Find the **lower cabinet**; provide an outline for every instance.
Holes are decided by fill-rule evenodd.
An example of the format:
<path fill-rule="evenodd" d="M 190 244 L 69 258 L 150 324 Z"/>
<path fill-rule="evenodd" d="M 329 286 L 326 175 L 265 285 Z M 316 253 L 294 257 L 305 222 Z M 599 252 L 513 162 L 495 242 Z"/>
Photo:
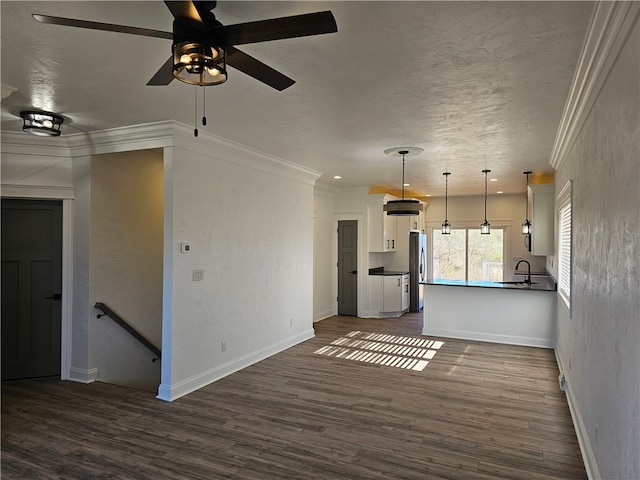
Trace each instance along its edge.
<path fill-rule="evenodd" d="M 369 277 L 370 283 L 370 309 L 372 317 L 388 317 L 399 316 L 409 309 L 409 274 L 403 275 L 372 275 Z"/>
<path fill-rule="evenodd" d="M 402 310 L 402 276 L 383 276 L 383 312 L 397 312 Z"/>
<path fill-rule="evenodd" d="M 402 276 L 402 303 L 401 307 L 403 311 L 407 310 L 409 307 L 409 280 L 410 274 L 406 274 Z"/>

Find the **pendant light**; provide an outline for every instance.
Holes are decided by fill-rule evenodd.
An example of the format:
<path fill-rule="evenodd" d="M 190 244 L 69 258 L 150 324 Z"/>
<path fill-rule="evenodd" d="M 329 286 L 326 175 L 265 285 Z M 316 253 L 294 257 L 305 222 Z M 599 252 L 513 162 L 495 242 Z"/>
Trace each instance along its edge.
<path fill-rule="evenodd" d="M 448 220 L 448 176 L 452 173 L 448 172 L 444 172 L 443 174 L 445 177 L 445 219 L 442 225 L 442 234 L 451 234 L 451 225 Z"/>
<path fill-rule="evenodd" d="M 405 179 L 404 174 L 405 156 L 410 156 L 417 155 L 423 151 L 423 148 L 413 147 L 395 147 L 384 151 L 385 154 L 392 156 L 402 156 L 402 200 L 390 200 L 384 205 L 383 210 L 390 216 L 417 216 L 423 209 L 423 205 L 417 200 L 404 198 Z"/>
<path fill-rule="evenodd" d="M 526 201 L 525 220 L 522 224 L 522 234 L 527 235 L 531 233 L 531 229 L 532 225 L 528 218 L 528 195 L 529 175 L 533 172 L 529 171 L 522 172 L 526 175 Z"/>
<path fill-rule="evenodd" d="M 491 171 L 487 169 L 486 169 L 482 171 L 485 175 L 485 184 L 484 207 L 484 221 L 481 225 L 481 228 L 480 233 L 483 234 L 490 234 L 490 225 L 486 218 L 487 216 L 487 174 Z"/>

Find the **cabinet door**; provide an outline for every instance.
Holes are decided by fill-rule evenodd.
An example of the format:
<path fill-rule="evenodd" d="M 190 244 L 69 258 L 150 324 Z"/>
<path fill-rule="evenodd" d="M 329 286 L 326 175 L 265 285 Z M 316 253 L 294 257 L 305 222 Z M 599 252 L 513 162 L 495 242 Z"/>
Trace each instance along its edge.
<path fill-rule="evenodd" d="M 554 255 L 554 188 L 553 184 L 542 184 L 540 185 L 530 185 L 529 188 L 531 203 L 532 218 L 531 251 L 533 255 Z"/>
<path fill-rule="evenodd" d="M 401 308 L 403 311 L 409 308 L 409 297 L 410 279 L 410 275 L 402 275 L 402 294 L 401 292 L 402 303 Z"/>
<path fill-rule="evenodd" d="M 368 239 L 370 252 L 380 252 L 395 251 L 396 246 L 396 217 L 387 215 L 384 211 L 384 205 L 387 201 L 396 198 L 386 194 L 384 195 L 370 195 L 368 205 Z"/>
<path fill-rule="evenodd" d="M 383 312 L 397 312 L 402 310 L 402 276 L 398 275 L 394 275 L 392 276 L 385 276 L 383 282 L 384 283 L 383 290 Z"/>
<path fill-rule="evenodd" d="M 396 251 L 396 243 L 397 221 L 397 217 L 393 216 L 389 216 L 385 214 L 383 223 L 384 225 L 384 251 Z"/>

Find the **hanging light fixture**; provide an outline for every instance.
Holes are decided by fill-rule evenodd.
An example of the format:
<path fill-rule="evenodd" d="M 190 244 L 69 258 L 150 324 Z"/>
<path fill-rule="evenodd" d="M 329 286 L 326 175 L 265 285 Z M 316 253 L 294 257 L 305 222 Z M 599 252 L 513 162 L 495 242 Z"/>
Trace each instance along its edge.
<path fill-rule="evenodd" d="M 449 172 L 444 172 L 443 174 L 445 177 L 445 219 L 442 225 L 442 234 L 451 234 L 451 225 L 448 219 L 448 176 L 452 174 Z"/>
<path fill-rule="evenodd" d="M 529 175 L 533 172 L 529 171 L 522 172 L 526 175 L 526 201 L 525 220 L 522 224 L 522 234 L 527 235 L 531 233 L 531 229 L 532 225 L 528 218 L 528 195 Z"/>
<path fill-rule="evenodd" d="M 43 111 L 21 111 L 20 115 L 23 125 L 23 131 L 39 136 L 61 136 L 61 127 L 64 120 L 63 117 L 54 113 Z"/>
<path fill-rule="evenodd" d="M 484 220 L 482 224 L 481 223 L 481 227 L 480 234 L 490 234 L 490 225 L 487 219 L 487 175 L 491 170 L 486 169 L 482 171 L 485 175 L 485 184 L 484 207 Z"/>
<path fill-rule="evenodd" d="M 402 156 L 402 200 L 390 200 L 384 205 L 383 210 L 387 212 L 387 215 L 394 216 L 414 216 L 419 214 L 423 209 L 423 205 L 417 200 L 404 198 L 405 178 L 404 174 L 405 160 L 405 156 L 411 156 L 420 154 L 423 150 L 422 148 L 414 147 L 395 147 L 384 151 L 385 154 L 392 156 Z"/>
<path fill-rule="evenodd" d="M 226 53 L 223 48 L 195 41 L 185 41 L 173 45 L 173 76 L 180 81 L 190 84 L 200 86 L 209 86 L 222 84 L 227 81 L 226 60 Z"/>

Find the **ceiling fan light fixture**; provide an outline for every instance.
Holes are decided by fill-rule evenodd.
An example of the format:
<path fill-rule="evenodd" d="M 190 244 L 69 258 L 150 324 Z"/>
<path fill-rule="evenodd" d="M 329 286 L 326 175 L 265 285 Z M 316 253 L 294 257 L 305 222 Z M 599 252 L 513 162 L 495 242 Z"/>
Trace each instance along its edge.
<path fill-rule="evenodd" d="M 20 115 L 23 125 L 23 131 L 38 136 L 61 136 L 61 127 L 64 120 L 62 116 L 54 113 L 43 111 L 21 111 Z"/>
<path fill-rule="evenodd" d="M 226 53 L 223 48 L 196 42 L 181 42 L 173 46 L 173 76 L 180 81 L 193 85 L 202 86 L 209 86 L 222 84 L 227 81 L 226 62 Z"/>

